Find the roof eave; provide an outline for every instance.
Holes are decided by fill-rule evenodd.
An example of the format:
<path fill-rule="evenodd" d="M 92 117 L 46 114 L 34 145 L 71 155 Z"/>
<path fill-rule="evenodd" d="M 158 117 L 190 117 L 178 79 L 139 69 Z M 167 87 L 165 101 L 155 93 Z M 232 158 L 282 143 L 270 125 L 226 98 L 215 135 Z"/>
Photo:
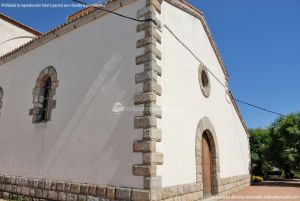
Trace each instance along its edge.
<path fill-rule="evenodd" d="M 36 30 L 35 30 L 32 28 L 14 19 L 13 19 L 2 13 L 0 13 L 0 18 L 11 24 L 20 28 L 36 36 L 37 36 L 37 37 L 42 35 L 42 33 Z"/>

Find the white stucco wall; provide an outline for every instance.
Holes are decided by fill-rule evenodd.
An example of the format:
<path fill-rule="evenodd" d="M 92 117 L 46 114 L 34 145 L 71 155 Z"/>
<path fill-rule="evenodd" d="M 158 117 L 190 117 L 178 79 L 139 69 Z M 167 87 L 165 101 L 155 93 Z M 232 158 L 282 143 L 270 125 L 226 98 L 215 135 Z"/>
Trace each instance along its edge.
<path fill-rule="evenodd" d="M 158 104 L 163 107 L 162 119 L 159 123 L 163 134 L 163 140 L 158 146 L 158 150 L 164 154 L 164 164 L 158 167 L 158 174 L 162 176 L 163 180 L 163 186 L 168 186 L 192 183 L 196 183 L 195 141 L 197 125 L 200 119 L 206 116 L 210 119 L 216 131 L 219 148 L 220 170 L 220 178 L 248 174 L 249 157 L 248 148 L 248 141 L 246 133 L 232 104 L 226 96 L 224 87 L 210 74 L 211 86 L 211 94 L 209 98 L 205 98 L 201 92 L 198 80 L 198 71 L 199 63 L 170 33 L 166 28 L 163 28 L 162 35 L 162 39 L 163 43 L 160 47 L 163 56 L 161 64 L 162 68 L 162 76 L 161 80 L 162 90 L 162 94 Z M 176 35 L 180 39 L 184 42 L 219 79 L 225 84 L 225 77 L 200 20 L 190 15 L 163 1 L 162 6 L 162 22 L 168 26 Z"/>
<path fill-rule="evenodd" d="M 119 102 L 128 107 L 132 107 L 134 102 L 134 94 L 142 91 L 142 86 L 135 84 L 135 74 L 144 71 L 141 67 L 135 65 L 135 57 L 142 54 L 143 49 L 136 49 L 136 41 L 143 37 L 143 33 L 136 33 L 136 23 L 113 15 L 107 15 L 85 25 L 0 66 L 0 84 L 4 92 L 3 106 L 0 118 L 0 173 L 2 174 L 54 179 L 77 182 L 85 182 L 97 184 L 143 188 L 143 177 L 133 176 L 132 171 L 132 164 L 142 164 L 142 153 L 133 153 L 132 146 L 133 142 L 142 138 L 142 131 L 134 128 L 134 116 L 142 114 L 138 112 L 125 112 L 118 114 L 112 111 L 114 104 Z M 39 73 L 48 66 L 52 66 L 57 69 L 59 84 L 56 95 L 57 105 L 53 111 L 51 121 L 46 123 L 32 124 L 32 118 L 29 114 L 29 109 L 33 107 L 32 100 L 32 91 Z M 144 7 L 145 2 L 140 0 L 118 10 L 118 12 L 135 18 L 137 9 Z"/>
<path fill-rule="evenodd" d="M 27 38 L 21 38 L 8 41 L 6 40 L 10 40 L 10 39 L 22 36 L 23 37 L 24 36 L 28 37 L 29 36 L 33 37 L 35 36 L 31 33 L 12 24 L 0 18 L 0 56 L 4 55 L 4 54 L 9 52 L 20 46 L 25 43 L 30 41 L 33 39 Z"/>

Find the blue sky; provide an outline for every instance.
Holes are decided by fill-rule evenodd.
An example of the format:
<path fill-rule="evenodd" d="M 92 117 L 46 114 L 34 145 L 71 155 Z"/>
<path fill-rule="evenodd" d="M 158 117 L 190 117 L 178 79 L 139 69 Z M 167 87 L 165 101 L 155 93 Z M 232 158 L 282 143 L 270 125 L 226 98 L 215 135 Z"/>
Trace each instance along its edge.
<path fill-rule="evenodd" d="M 238 99 L 285 114 L 300 110 L 300 93 L 299 89 L 300 83 L 300 0 L 190 0 L 189 2 L 204 12 L 205 16 L 207 20 L 230 76 L 230 87 L 235 97 Z M 68 15 L 78 10 L 78 8 L 12 8 L 6 8 L 0 7 L 0 11 L 42 32 L 46 31 L 64 22 Z M 240 109 L 249 128 L 268 126 L 277 116 L 243 105 L 239 104 Z M 0 0 L 0 3 L 72 3 L 72 0 Z M 94 3 L 98 0 L 86 0 L 86 2 Z"/>

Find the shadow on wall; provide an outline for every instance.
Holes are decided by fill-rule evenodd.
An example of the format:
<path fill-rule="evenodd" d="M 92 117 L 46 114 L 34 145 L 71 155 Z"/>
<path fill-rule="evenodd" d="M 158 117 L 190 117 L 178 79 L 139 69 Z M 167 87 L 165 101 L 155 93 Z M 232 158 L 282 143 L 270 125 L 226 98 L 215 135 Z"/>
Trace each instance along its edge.
<path fill-rule="evenodd" d="M 68 178 L 74 180 L 94 183 L 97 181 L 102 181 L 115 184 L 123 180 L 122 177 L 128 180 L 133 178 L 125 178 L 131 176 L 132 166 L 133 163 L 139 163 L 142 161 L 141 156 L 133 154 L 132 149 L 132 144 L 135 139 L 142 138 L 134 133 L 128 131 L 133 130 L 134 113 L 125 111 L 118 114 L 112 111 L 115 102 L 119 102 L 126 106 L 133 106 L 133 94 L 135 89 L 134 76 L 135 75 L 134 68 L 128 69 L 129 64 L 123 63 L 121 55 L 114 54 L 104 66 L 99 68 L 95 78 L 84 97 L 78 101 L 79 105 L 69 114 L 70 120 L 66 124 L 63 131 L 60 131 L 56 138 L 51 140 L 52 143 L 46 142 L 45 135 L 45 124 L 40 124 L 36 125 L 36 135 L 39 140 L 37 144 L 42 151 L 45 146 L 51 147 L 50 151 L 44 151 L 44 153 L 37 153 L 41 166 L 41 175 L 46 175 L 51 178 L 62 179 Z M 59 99 L 62 97 L 57 97 L 59 106 Z M 127 127 L 132 124 L 132 128 Z M 85 180 L 89 177 L 89 181 Z"/>

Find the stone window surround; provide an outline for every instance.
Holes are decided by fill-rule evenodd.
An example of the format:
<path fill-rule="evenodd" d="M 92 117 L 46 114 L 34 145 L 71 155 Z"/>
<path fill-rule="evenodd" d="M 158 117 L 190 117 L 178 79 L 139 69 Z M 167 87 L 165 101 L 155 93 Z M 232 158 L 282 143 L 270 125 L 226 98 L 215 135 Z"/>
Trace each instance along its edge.
<path fill-rule="evenodd" d="M 53 66 L 48 66 L 42 70 L 37 79 L 35 84 L 35 88 L 33 88 L 33 93 L 32 91 L 33 97 L 33 105 L 34 105 L 32 109 L 30 109 L 29 114 L 33 116 L 32 121 L 33 123 L 37 123 L 46 122 L 51 120 L 51 115 L 52 111 L 56 106 L 56 100 L 54 100 L 54 96 L 56 93 L 56 89 L 58 86 L 59 81 L 57 79 L 57 72 Z M 51 80 L 51 85 L 50 89 L 48 93 L 48 104 L 45 118 L 42 118 L 41 113 L 42 108 L 43 110 L 44 96 L 45 96 L 44 89 L 45 81 L 46 81 L 50 78 Z"/>
<path fill-rule="evenodd" d="M 200 64 L 198 70 L 198 77 L 200 88 L 202 92 L 202 93 L 207 99 L 210 95 L 211 91 L 211 84 L 208 69 L 207 71 L 207 67 L 202 64 Z M 204 72 L 207 78 L 206 83 L 207 83 L 206 86 L 202 83 L 204 82 L 206 82 L 202 80 L 202 76 Z"/>

